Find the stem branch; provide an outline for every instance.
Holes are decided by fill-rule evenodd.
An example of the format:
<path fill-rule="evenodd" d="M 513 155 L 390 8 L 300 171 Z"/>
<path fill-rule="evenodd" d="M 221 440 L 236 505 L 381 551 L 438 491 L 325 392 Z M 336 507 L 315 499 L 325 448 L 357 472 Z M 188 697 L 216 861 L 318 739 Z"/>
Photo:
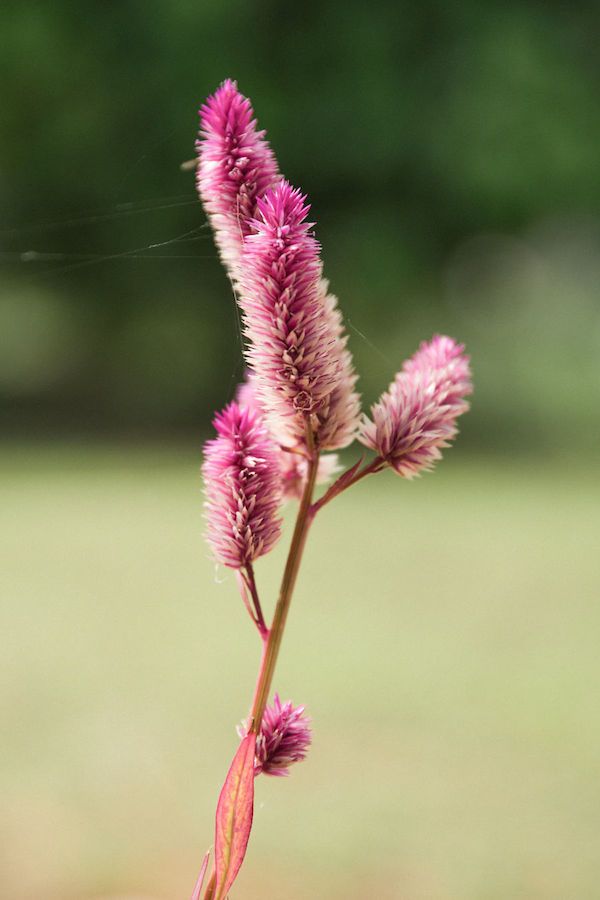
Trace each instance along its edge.
<path fill-rule="evenodd" d="M 252 563 L 248 563 L 245 569 L 244 579 L 252 598 L 255 614 L 255 621 L 261 637 L 265 640 L 268 633 L 268 629 L 265 622 L 257 588 Z"/>
<path fill-rule="evenodd" d="M 385 462 L 379 457 L 375 457 L 371 462 L 366 465 L 363 469 L 355 473 L 352 477 L 348 478 L 348 472 L 344 472 L 328 489 L 323 496 L 310 506 L 310 515 L 312 519 L 320 509 L 345 490 L 355 484 L 368 475 L 376 473 L 382 470 L 385 466 Z M 361 465 L 360 462 L 355 465 Z"/>

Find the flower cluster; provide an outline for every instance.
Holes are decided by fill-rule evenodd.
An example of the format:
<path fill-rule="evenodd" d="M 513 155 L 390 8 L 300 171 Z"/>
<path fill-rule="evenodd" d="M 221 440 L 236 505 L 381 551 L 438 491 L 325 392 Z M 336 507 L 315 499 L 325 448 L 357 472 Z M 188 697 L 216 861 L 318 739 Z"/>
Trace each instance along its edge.
<path fill-rule="evenodd" d="M 206 443 L 203 469 L 206 497 L 207 538 L 216 560 L 235 570 L 242 598 L 264 646 L 248 722 L 239 731 L 241 739 L 218 799 L 215 826 L 215 865 L 204 900 L 226 897 L 243 861 L 252 825 L 255 775 L 286 776 L 292 764 L 305 758 L 312 738 L 305 710 L 275 696 L 272 706 L 266 703 L 308 531 L 318 511 L 357 481 L 388 466 L 407 479 L 431 468 L 457 431 L 457 418 L 469 408 L 466 398 L 472 390 L 469 360 L 461 344 L 438 334 L 407 360 L 367 417 L 361 413 L 353 363 L 336 297 L 328 289 L 306 197 L 283 178 L 263 131 L 258 130 L 250 102 L 240 94 L 234 81 L 225 81 L 201 109 L 201 129 L 198 144 L 198 189 L 241 310 L 246 343 L 244 352 L 249 371 L 234 400 L 213 420 L 218 435 Z M 301 499 L 274 613 L 269 624 L 263 611 L 252 562 L 273 548 L 281 532 L 280 505 L 289 496 Z M 317 499 L 313 496 L 315 482 L 327 481 L 338 469 L 337 455 L 322 452 L 344 448 L 357 438 L 376 455 L 371 461 L 357 460 Z M 193 895 L 199 898 L 206 862 Z"/>
<path fill-rule="evenodd" d="M 448 337 L 437 335 L 429 342 L 423 342 L 417 352 L 405 362 L 389 388 L 372 408 L 372 419 L 364 417 L 359 439 L 364 445 L 373 450 L 400 475 L 410 479 L 422 471 L 431 469 L 441 455 L 441 451 L 457 433 L 456 418 L 470 408 L 465 398 L 472 392 L 468 357 L 463 354 L 464 347 Z"/>
<path fill-rule="evenodd" d="M 217 559 L 238 569 L 272 548 L 281 530 L 276 507 L 283 498 L 299 497 L 307 480 L 308 458 L 317 451 L 338 449 L 348 445 L 356 437 L 377 454 L 377 459 L 408 479 L 432 467 L 457 431 L 456 418 L 469 408 L 465 398 L 471 391 L 469 364 L 461 346 L 448 337 L 436 336 L 406 361 L 387 391 L 361 420 L 355 373 L 337 300 L 328 290 L 305 196 L 282 178 L 274 155 L 257 123 L 249 100 L 239 93 L 236 83 L 227 79 L 201 109 L 201 129 L 198 144 L 198 188 L 224 262 L 234 282 L 243 317 L 249 377 L 237 399 L 216 421 L 219 438 L 207 445 L 204 473 L 207 486 L 208 538 Z M 320 457 L 317 481 L 327 481 L 337 471 L 337 456 Z"/>
<path fill-rule="evenodd" d="M 232 403 L 213 419 L 218 436 L 205 444 L 203 469 L 206 497 L 207 538 L 216 560 L 229 567 L 239 569 L 271 550 L 280 536 L 281 524 L 278 512 L 282 497 L 279 475 L 277 450 L 258 413 L 250 408 L 242 408 L 236 403 Z"/>
<path fill-rule="evenodd" d="M 305 759 L 311 742 L 310 720 L 305 714 L 303 706 L 294 707 L 291 701 L 281 703 L 279 696 L 275 693 L 273 705 L 265 708 L 259 733 L 256 740 L 255 775 L 262 773 L 273 776 L 288 776 L 290 767 L 294 763 Z"/>

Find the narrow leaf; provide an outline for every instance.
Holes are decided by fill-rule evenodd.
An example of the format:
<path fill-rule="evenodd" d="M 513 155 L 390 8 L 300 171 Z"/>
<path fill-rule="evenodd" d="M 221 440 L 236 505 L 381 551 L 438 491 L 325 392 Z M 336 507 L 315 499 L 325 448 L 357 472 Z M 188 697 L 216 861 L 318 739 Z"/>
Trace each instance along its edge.
<path fill-rule="evenodd" d="M 244 858 L 251 830 L 253 814 L 254 784 L 254 769 L 256 734 L 250 733 L 242 740 L 231 765 L 219 797 L 216 815 L 215 846 L 215 870 L 216 878 L 214 900 L 223 900 L 234 881 Z"/>
<path fill-rule="evenodd" d="M 204 879 L 208 865 L 210 854 L 210 849 L 205 855 L 198 878 L 191 897 L 191 900 L 200 900 L 200 896 Z"/>
<path fill-rule="evenodd" d="M 213 872 L 208 884 L 206 892 L 203 900 L 214 900 L 215 882 L 215 873 Z"/>

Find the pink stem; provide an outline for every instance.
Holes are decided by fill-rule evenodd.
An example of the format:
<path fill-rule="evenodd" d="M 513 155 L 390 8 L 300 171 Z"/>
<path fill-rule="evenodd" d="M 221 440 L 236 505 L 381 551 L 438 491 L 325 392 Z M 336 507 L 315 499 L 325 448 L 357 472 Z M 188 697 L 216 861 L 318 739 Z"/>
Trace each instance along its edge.
<path fill-rule="evenodd" d="M 264 641 L 268 634 L 268 629 L 265 622 L 257 588 L 252 563 L 247 563 L 245 575 L 245 579 L 253 601 L 255 613 L 255 620 L 259 631 Z"/>
<path fill-rule="evenodd" d="M 347 477 L 347 472 L 342 474 L 329 488 L 321 498 L 313 503 L 310 509 L 310 515 L 312 519 L 320 509 L 344 491 L 355 484 L 368 475 L 377 473 L 385 467 L 385 463 L 380 457 L 376 457 L 371 462 L 349 479 Z"/>
<path fill-rule="evenodd" d="M 258 733 L 269 694 L 289 608 L 306 540 L 309 528 L 313 518 L 311 514 L 311 504 L 316 478 L 318 463 L 318 451 L 312 450 L 308 466 L 307 478 L 301 500 L 276 607 L 271 627 L 264 645 L 262 658 L 249 719 L 249 730 Z"/>
<path fill-rule="evenodd" d="M 237 569 L 235 572 L 240 592 L 244 605 L 254 623 L 258 628 L 258 622 L 257 617 L 249 598 L 248 593 L 248 584 L 245 576 L 243 570 Z"/>

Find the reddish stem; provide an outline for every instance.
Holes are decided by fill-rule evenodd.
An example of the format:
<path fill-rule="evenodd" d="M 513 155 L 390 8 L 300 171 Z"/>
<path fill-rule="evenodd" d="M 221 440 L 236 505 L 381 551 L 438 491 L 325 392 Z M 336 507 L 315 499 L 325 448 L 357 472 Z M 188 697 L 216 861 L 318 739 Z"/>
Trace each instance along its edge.
<path fill-rule="evenodd" d="M 268 631 L 263 614 L 255 579 L 254 570 L 251 562 L 247 564 L 245 571 L 245 581 L 250 592 L 254 606 L 255 616 L 255 621 L 261 637 L 265 640 L 268 635 Z"/>
<path fill-rule="evenodd" d="M 249 730 L 258 733 L 269 694 L 291 600 L 309 528 L 313 518 L 311 514 L 311 504 L 316 478 L 318 463 L 318 451 L 311 448 L 311 456 L 308 466 L 307 477 L 300 504 L 273 620 L 264 645 L 260 668 L 249 719 Z"/>
<path fill-rule="evenodd" d="M 329 488 L 321 498 L 313 503 L 310 509 L 310 515 L 312 519 L 320 509 L 345 490 L 357 483 L 363 478 L 370 474 L 374 474 L 382 470 L 386 464 L 380 457 L 376 457 L 362 469 L 354 474 L 351 478 L 347 479 L 347 472 L 343 473 L 339 477 Z"/>

